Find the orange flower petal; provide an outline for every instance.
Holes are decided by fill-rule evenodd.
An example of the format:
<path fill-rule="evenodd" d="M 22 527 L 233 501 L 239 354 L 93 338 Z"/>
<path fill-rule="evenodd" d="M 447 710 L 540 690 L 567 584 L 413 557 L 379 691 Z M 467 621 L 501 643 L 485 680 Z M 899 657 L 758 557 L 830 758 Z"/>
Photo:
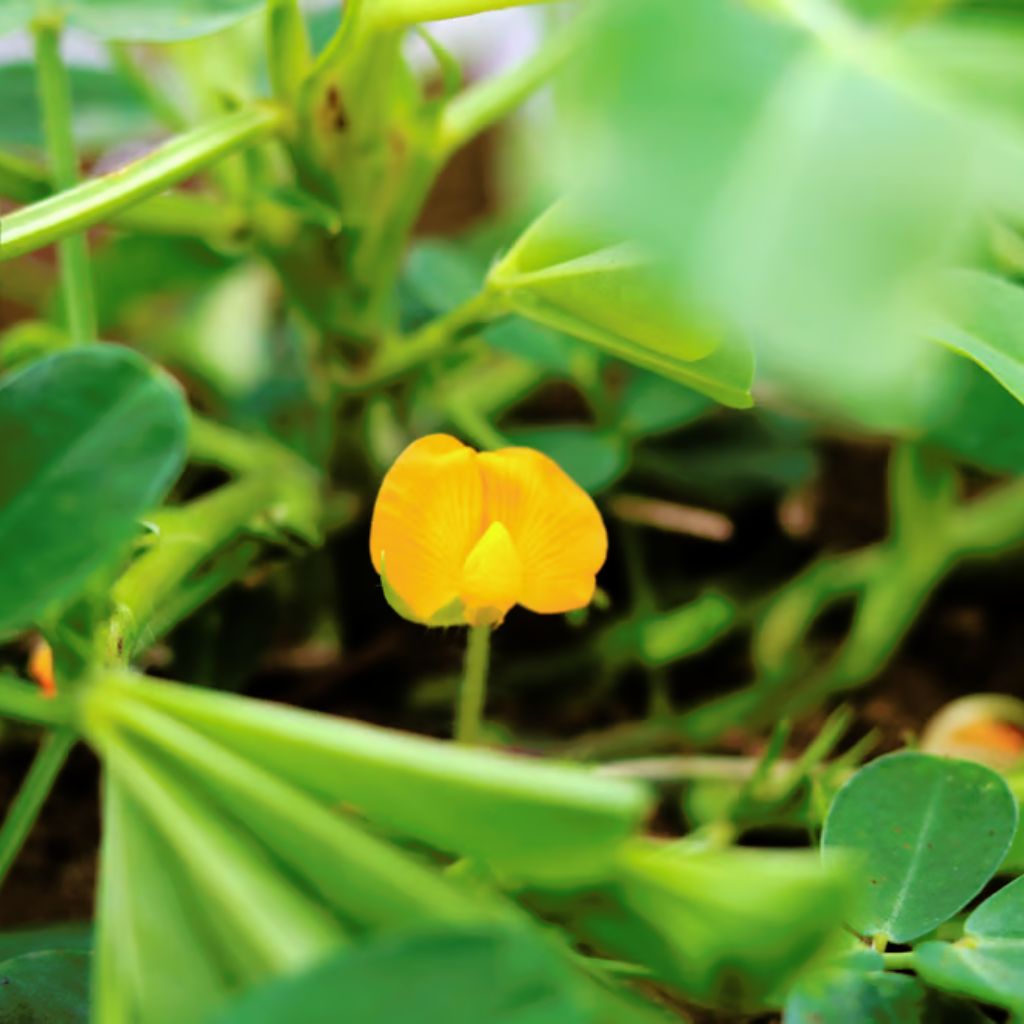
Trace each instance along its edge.
<path fill-rule="evenodd" d="M 482 486 L 476 453 L 448 435 L 436 434 L 419 439 L 406 448 L 384 477 L 374 509 L 370 541 L 372 562 L 379 573 L 385 566 L 388 584 L 416 617 L 425 621 L 458 597 L 466 558 L 483 532 Z"/>
<path fill-rule="evenodd" d="M 40 687 L 43 695 L 50 698 L 55 697 L 57 693 L 57 689 L 55 676 L 53 651 L 48 642 L 41 638 L 36 640 L 31 651 L 28 664 L 28 673 Z"/>
<path fill-rule="evenodd" d="M 484 513 L 488 522 L 501 522 L 506 526 L 523 565 L 523 585 L 519 603 L 537 613 L 561 613 L 588 605 L 596 587 L 596 574 L 607 556 L 607 536 L 601 516 L 589 495 L 549 457 L 529 448 L 508 448 L 478 456 L 484 483 Z"/>
<path fill-rule="evenodd" d="M 464 604 L 466 621 L 472 625 L 499 624 L 511 608 L 520 600 L 523 584 L 523 565 L 507 528 L 500 522 L 493 522 L 470 552 L 463 568 L 460 596 Z"/>

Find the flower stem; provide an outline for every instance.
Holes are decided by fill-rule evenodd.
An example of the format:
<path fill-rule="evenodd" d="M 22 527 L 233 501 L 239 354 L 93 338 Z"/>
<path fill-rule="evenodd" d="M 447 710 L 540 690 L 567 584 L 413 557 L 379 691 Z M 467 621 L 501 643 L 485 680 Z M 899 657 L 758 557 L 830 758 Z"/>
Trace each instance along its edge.
<path fill-rule="evenodd" d="M 906 952 L 882 952 L 885 968 L 891 970 L 906 970 L 913 969 L 915 963 L 914 954 L 911 950 Z"/>
<path fill-rule="evenodd" d="M 473 745 L 480 742 L 483 713 L 486 700 L 486 689 L 489 661 L 491 628 L 488 624 L 470 627 L 465 657 L 463 678 L 459 694 L 455 732 L 455 738 L 458 743 Z"/>
<path fill-rule="evenodd" d="M 69 77 L 60 53 L 60 26 L 49 21 L 40 21 L 34 28 L 36 55 L 37 83 L 42 111 L 53 186 L 60 192 L 77 185 L 78 163 L 72 132 L 72 116 Z M 69 335 L 75 343 L 82 344 L 96 340 L 96 325 L 87 240 L 84 233 L 78 232 L 63 237 L 58 247 L 61 286 Z"/>
<path fill-rule="evenodd" d="M 37 754 L 9 810 L 0 832 L 0 884 L 2 884 L 38 817 L 40 811 L 70 751 L 77 739 L 76 733 L 68 728 L 48 733 L 42 740 Z"/>

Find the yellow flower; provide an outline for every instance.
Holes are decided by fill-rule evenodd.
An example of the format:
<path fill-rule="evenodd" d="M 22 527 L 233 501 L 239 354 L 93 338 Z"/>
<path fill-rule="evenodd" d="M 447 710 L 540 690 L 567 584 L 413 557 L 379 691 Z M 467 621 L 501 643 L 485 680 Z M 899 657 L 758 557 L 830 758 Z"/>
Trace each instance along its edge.
<path fill-rule="evenodd" d="M 538 613 L 560 613 L 587 606 L 594 595 L 596 575 L 607 557 L 607 536 L 601 516 L 590 497 L 549 457 L 529 448 L 508 448 L 493 452 L 476 452 L 449 435 L 437 434 L 419 439 L 407 447 L 384 477 L 374 510 L 370 536 L 371 557 L 393 604 L 403 614 L 419 622 L 441 625 L 464 623 L 471 625 L 499 624 L 516 603 Z"/>

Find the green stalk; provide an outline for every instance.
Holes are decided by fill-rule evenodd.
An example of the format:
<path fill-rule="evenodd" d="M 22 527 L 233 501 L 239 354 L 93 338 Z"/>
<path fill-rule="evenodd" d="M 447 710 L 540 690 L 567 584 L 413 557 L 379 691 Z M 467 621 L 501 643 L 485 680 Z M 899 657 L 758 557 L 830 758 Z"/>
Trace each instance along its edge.
<path fill-rule="evenodd" d="M 303 84 L 312 69 L 313 61 L 311 46 L 305 20 L 297 0 L 268 0 L 266 17 L 266 27 L 269 73 L 273 95 L 280 101 L 292 104 L 298 99 Z"/>
<path fill-rule="evenodd" d="M 40 21 L 34 25 L 37 83 L 53 183 L 59 192 L 73 189 L 78 179 L 78 161 L 73 138 L 70 81 L 60 53 L 60 26 L 49 21 Z M 73 343 L 82 344 L 96 340 L 96 322 L 87 241 L 83 233 L 66 233 L 59 246 L 60 279 L 68 330 Z M 4 225 L 0 222 L 0 235 L 3 239 L 3 252 L 7 252 L 9 237 Z"/>
<path fill-rule="evenodd" d="M 148 75 L 139 65 L 127 44 L 120 42 L 111 42 L 108 48 L 115 67 L 132 86 L 140 97 L 163 124 L 174 131 L 182 131 L 187 128 L 188 122 L 185 116 L 167 97 L 164 90 L 155 85 Z"/>
<path fill-rule="evenodd" d="M 0 220 L 0 234 L 3 238 L 0 259 L 10 259 L 52 243 L 92 225 L 106 220 L 167 189 L 234 151 L 276 135 L 285 124 L 286 114 L 282 108 L 264 104 L 257 104 L 232 113 L 177 137 L 147 155 L 119 170 L 87 182 L 19 210 Z"/>
<path fill-rule="evenodd" d="M 48 733 L 42 740 L 37 754 L 10 808 L 0 831 L 0 884 L 1 886 L 36 821 L 44 803 L 52 789 L 57 777 L 77 739 L 76 734 L 71 730 L 62 730 Z"/>
<path fill-rule="evenodd" d="M 153 548 L 136 559 L 114 586 L 112 595 L 117 611 L 101 642 L 109 662 L 127 661 L 147 642 L 155 638 L 150 625 L 164 601 L 207 559 L 250 526 L 254 520 L 269 509 L 275 498 L 277 481 L 269 475 L 252 476 L 226 485 L 182 508 L 169 508 L 154 516 L 161 532 Z"/>
<path fill-rule="evenodd" d="M 471 334 L 482 325 L 505 314 L 504 301 L 489 292 L 483 292 L 429 322 L 406 338 L 392 341 L 385 346 L 366 371 L 358 374 L 336 374 L 335 379 L 341 389 L 360 391 L 378 388 L 402 376 L 439 355 L 456 340 Z"/>
<path fill-rule="evenodd" d="M 575 22 L 553 32 L 533 55 L 508 72 L 482 81 L 470 87 L 452 99 L 445 108 L 440 124 L 437 141 L 438 153 L 445 159 L 481 132 L 513 110 L 552 78 L 576 50 L 580 37 L 579 26 Z"/>
<path fill-rule="evenodd" d="M 202 238 L 212 244 L 226 245 L 235 242 L 249 230 L 253 212 L 237 204 L 227 203 L 217 198 L 191 192 L 178 191 L 152 197 L 114 217 L 111 222 L 113 226 L 149 233 Z M 0 151 L 0 196 L 21 203 L 30 203 L 52 196 L 53 189 L 42 167 L 32 162 Z M 261 207 L 274 212 L 277 217 L 291 216 L 291 212 L 267 199 Z"/>
<path fill-rule="evenodd" d="M 915 964 L 915 955 L 913 951 L 906 952 L 882 952 L 885 970 L 901 970 L 912 969 Z"/>
<path fill-rule="evenodd" d="M 372 0 L 367 4 L 366 18 L 376 27 L 394 29 L 426 21 L 454 18 L 533 3 L 547 2 L 544 0 Z"/>
<path fill-rule="evenodd" d="M 464 673 L 458 699 L 455 733 L 455 740 L 459 743 L 473 745 L 480 744 L 490 655 L 491 625 L 479 625 L 470 628 L 468 638 L 464 666 Z"/>

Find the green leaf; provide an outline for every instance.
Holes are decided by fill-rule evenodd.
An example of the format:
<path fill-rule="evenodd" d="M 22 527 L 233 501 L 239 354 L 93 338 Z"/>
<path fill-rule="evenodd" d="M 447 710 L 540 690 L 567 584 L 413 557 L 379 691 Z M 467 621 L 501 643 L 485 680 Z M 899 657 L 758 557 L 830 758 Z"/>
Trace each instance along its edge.
<path fill-rule="evenodd" d="M 914 951 L 914 966 L 923 979 L 939 988 L 971 996 L 985 1002 L 1007 1007 L 1017 1013 L 1024 1011 L 1024 878 L 1018 878 L 987 899 L 967 917 L 964 926 L 964 938 L 953 944 L 936 941 L 924 943 Z"/>
<path fill-rule="evenodd" d="M 623 841 L 636 830 L 649 808 L 647 789 L 625 781 L 602 778 L 581 767 L 546 763 L 503 753 L 457 747 L 450 744 L 283 706 L 184 686 L 133 679 L 130 690 L 154 706 L 165 708 L 199 731 L 319 798 L 351 806 L 371 820 L 443 850 L 474 856 L 499 869 L 528 878 L 565 881 L 604 875 Z"/>
<path fill-rule="evenodd" d="M 619 401 L 619 427 L 630 435 L 641 437 L 680 428 L 694 422 L 715 407 L 708 399 L 696 391 L 659 375 L 636 369 L 627 381 Z"/>
<path fill-rule="evenodd" d="M 687 384 L 730 406 L 745 407 L 753 403 L 749 391 L 753 373 L 753 358 L 747 346 L 736 337 L 700 321 L 680 304 L 669 270 L 654 263 L 631 245 L 611 243 L 580 227 L 581 217 L 564 206 L 556 206 L 532 224 L 488 276 L 487 287 L 501 296 L 511 309 L 527 318 L 583 340 L 613 356 Z"/>
<path fill-rule="evenodd" d="M 777 994 L 787 988 L 815 958 L 837 941 L 848 898 L 848 885 L 842 872 L 823 867 L 811 853 L 739 849 L 702 853 L 685 851 L 668 843 L 660 848 L 637 842 L 624 851 L 616 882 L 555 909 L 581 938 L 601 952 L 650 967 L 657 977 L 698 1003 L 733 1010 L 754 1010 L 778 1004 Z M 765 937 L 765 929 L 770 929 L 770 941 L 753 940 Z"/>
<path fill-rule="evenodd" d="M 114 944 L 108 947 L 100 944 L 98 972 L 102 979 L 116 978 L 122 997 L 138 1008 L 138 1018 L 152 1024 L 179 1024 L 184 1021 L 201 1021 L 226 1004 L 237 981 L 226 971 L 203 921 L 205 913 L 197 892 L 171 849 L 162 839 L 144 809 L 113 779 L 105 780 L 100 918 L 99 931 Z M 108 993 L 99 998 L 101 1010 L 97 1019 L 117 1019 L 102 1012 Z"/>
<path fill-rule="evenodd" d="M 642 239 L 681 266 L 699 263 L 709 221 L 729 179 L 731 168 L 743 158 L 749 136 L 799 40 L 776 20 L 760 17 L 746 5 L 708 0 L 635 0 L 627 4 L 609 4 L 590 44 L 568 70 L 566 88 L 567 180 L 576 188 L 582 182 L 591 221 L 600 220 L 617 236 Z"/>
<path fill-rule="evenodd" d="M 58 353 L 0 381 L 0 563 L 5 568 L 0 583 L 0 630 L 28 625 L 50 604 L 70 597 L 92 571 L 118 556 L 137 528 L 138 519 L 160 501 L 180 470 L 186 452 L 187 409 L 175 383 L 137 354 L 116 346 L 97 346 Z"/>
<path fill-rule="evenodd" d="M 591 493 L 603 491 L 624 473 L 628 467 L 630 455 L 628 445 L 617 432 L 568 425 L 517 429 L 508 432 L 507 437 L 512 444 L 531 447 L 549 455 L 584 489 Z"/>
<path fill-rule="evenodd" d="M 158 749 L 175 766 L 175 776 L 206 792 L 218 818 L 236 820 L 256 838 L 289 873 L 315 891 L 319 901 L 359 932 L 435 921 L 474 922 L 494 916 L 498 901 L 472 900 L 430 866 L 372 836 L 356 822 L 338 814 L 335 810 L 177 720 L 132 698 L 130 690 L 103 688 L 103 694 L 92 694 L 90 707 L 95 715 L 98 699 L 107 716 L 127 733 Z"/>
<path fill-rule="evenodd" d="M 147 0 L 143 5 L 131 0 L 7 0 L 0 12 L 0 33 L 29 27 L 36 16 L 45 13 L 49 16 L 63 16 L 69 24 L 106 39 L 145 42 L 171 42 L 206 35 L 225 28 L 262 7 L 264 0 Z"/>
<path fill-rule="evenodd" d="M 276 1024 L 287 1019 L 309 1024 L 335 1024 L 342 1006 L 344 1019 L 363 1024 L 395 1024 L 404 1020 L 420 1024 L 451 1024 L 460 1020 L 476 1024 L 584 1024 L 594 1019 L 586 1010 L 578 982 L 551 949 L 525 930 L 467 930 L 426 932 L 387 937 L 340 954 L 302 974 L 276 981 L 243 997 L 232 1009 L 216 1018 L 214 1024 Z"/>
<path fill-rule="evenodd" d="M 61 924 L 42 927 L 0 932 L 0 960 L 5 960 L 31 953 L 59 949 L 65 951 L 90 952 L 93 944 L 92 926 L 85 922 L 73 924 Z"/>
<path fill-rule="evenodd" d="M 118 75 L 105 69 L 72 66 L 68 69 L 75 112 L 73 131 L 77 146 L 88 149 L 104 147 L 128 139 L 136 140 L 152 132 L 155 124 L 153 116 L 134 89 Z M 0 94 L 4 97 L 5 113 L 0 125 L 0 146 L 42 147 L 43 143 L 41 112 L 39 106 L 34 64 L 18 62 L 0 65 Z"/>
<path fill-rule="evenodd" d="M 849 923 L 859 932 L 905 942 L 928 932 L 961 909 L 995 873 L 1012 841 L 1017 823 L 1017 804 L 1002 776 L 978 764 L 916 753 L 900 753 L 878 759 L 858 771 L 836 795 L 825 822 L 822 843 L 826 856 L 860 855 L 859 904 Z"/>
<path fill-rule="evenodd" d="M 949 364 L 946 369 L 946 387 L 940 413 L 923 433 L 922 439 L 939 446 L 966 461 L 993 472 L 1024 472 L 1024 409 L 1019 400 L 990 374 L 975 363 L 948 352 L 942 352 Z"/>
<path fill-rule="evenodd" d="M 410 288 L 418 299 L 434 314 L 443 313 L 473 298 L 481 289 L 484 276 L 483 269 L 472 256 L 454 243 L 434 240 L 420 242 L 413 246 L 407 259 L 404 274 L 404 284 Z"/>
<path fill-rule="evenodd" d="M 27 954 L 0 962 L 0 1020 L 7 1024 L 86 1024 L 89 1020 L 89 976 L 91 956 L 83 951 L 49 950 Z"/>
<path fill-rule="evenodd" d="M 784 1010 L 785 1024 L 821 1024 L 826 1021 L 854 1020 L 861 1024 L 925 1024 L 924 1014 L 926 990 L 917 980 L 906 975 L 874 971 L 865 973 L 841 968 L 831 968 L 813 973 L 798 984 L 788 996 Z"/>
<path fill-rule="evenodd" d="M 976 271 L 957 271 L 945 276 L 942 283 L 948 319 L 934 328 L 934 336 L 949 348 L 975 362 L 995 378 L 1019 401 L 1024 402 L 1024 289 L 993 275 Z"/>

